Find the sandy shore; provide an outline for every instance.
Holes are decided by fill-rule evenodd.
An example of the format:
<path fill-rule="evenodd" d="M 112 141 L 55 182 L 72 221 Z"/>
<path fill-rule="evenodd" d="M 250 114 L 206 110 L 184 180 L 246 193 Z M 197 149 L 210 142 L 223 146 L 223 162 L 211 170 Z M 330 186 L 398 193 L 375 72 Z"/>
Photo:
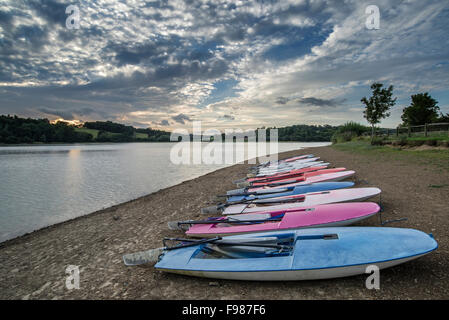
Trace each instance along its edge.
<path fill-rule="evenodd" d="M 312 152 L 337 167 L 342 166 L 356 171 L 355 181 L 359 187 L 376 186 L 382 189 L 383 219 L 393 219 L 407 217 L 407 221 L 393 223 L 388 226 L 415 228 L 434 235 L 439 244 L 438 250 L 422 258 L 381 272 L 380 290 L 366 290 L 365 285 L 366 275 L 332 280 L 297 282 L 245 282 L 205 279 L 167 274 L 148 268 L 125 267 L 122 261 L 122 254 L 161 246 L 162 237 L 181 235 L 166 228 L 166 222 L 174 220 L 200 218 L 199 209 L 212 204 L 216 195 L 236 187 L 231 182 L 246 175 L 249 165 L 241 164 L 219 170 L 141 198 L 35 232 L 0 244 L 0 299 L 7 299 L 411 299 L 449 299 L 449 279 L 447 272 L 449 265 L 448 238 L 449 230 L 448 188 L 449 171 L 426 165 L 394 160 L 382 161 L 382 156 L 376 157 L 346 153 L 329 147 L 311 149 L 282 153 L 282 157 Z M 66 269 L 68 265 L 80 266 L 80 289 L 66 290 Z M 358 225 L 379 226 L 379 217 L 372 217 Z"/>

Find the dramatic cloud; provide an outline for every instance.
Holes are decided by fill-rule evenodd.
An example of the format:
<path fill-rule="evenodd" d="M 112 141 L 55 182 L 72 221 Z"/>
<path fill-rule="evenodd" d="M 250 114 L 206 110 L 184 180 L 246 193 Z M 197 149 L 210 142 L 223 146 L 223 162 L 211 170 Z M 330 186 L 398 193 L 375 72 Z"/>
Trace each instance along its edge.
<path fill-rule="evenodd" d="M 287 103 L 290 99 L 289 99 L 285 97 L 278 97 L 275 102 L 278 104 L 279 104 L 283 105 Z"/>
<path fill-rule="evenodd" d="M 71 3 L 61 0 L 3 0 L 0 10 L 0 114 L 16 114 L 21 116 L 94 120 L 109 120 L 146 127 L 166 128 L 170 126 L 189 127 L 192 119 L 201 120 L 204 128 L 233 126 L 247 128 L 290 125 L 299 123 L 340 124 L 348 120 L 363 121 L 360 98 L 369 94 L 369 84 L 378 81 L 395 86 L 394 94 L 398 97 L 398 105 L 382 124 L 393 126 L 399 122 L 402 108 L 410 103 L 410 94 L 427 91 L 438 100 L 442 111 L 449 112 L 449 55 L 448 36 L 449 12 L 445 1 L 397 1 L 377 0 L 371 3 L 354 0 L 335 3 L 324 0 L 241 1 L 209 0 L 195 1 L 185 0 L 135 1 L 103 0 L 95 1 L 81 0 Z M 380 29 L 366 29 L 366 5 L 376 4 L 380 10 Z M 65 8 L 70 4 L 78 5 L 80 14 L 80 29 L 67 29 Z"/>
<path fill-rule="evenodd" d="M 303 104 L 316 106 L 323 107 L 335 107 L 339 104 L 344 103 L 345 99 L 340 100 L 330 99 L 323 99 L 312 97 L 309 97 L 305 98 L 297 99 L 299 100 L 297 101 Z"/>
<path fill-rule="evenodd" d="M 234 116 L 225 114 L 225 115 L 219 117 L 218 120 L 222 120 L 231 121 L 235 120 L 235 117 Z"/>
<path fill-rule="evenodd" d="M 171 119 L 172 119 L 177 122 L 181 124 L 185 124 L 185 121 L 184 120 L 188 121 L 192 121 L 189 117 L 183 114 L 179 114 L 177 115 L 172 117 Z"/>

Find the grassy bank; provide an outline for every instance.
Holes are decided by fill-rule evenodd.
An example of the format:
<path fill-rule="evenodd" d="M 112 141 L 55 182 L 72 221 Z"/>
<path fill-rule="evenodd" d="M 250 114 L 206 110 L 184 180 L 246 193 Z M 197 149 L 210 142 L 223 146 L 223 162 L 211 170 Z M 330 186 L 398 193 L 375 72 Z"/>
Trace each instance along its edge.
<path fill-rule="evenodd" d="M 440 169 L 449 171 L 449 148 L 435 148 L 426 146 L 416 147 L 405 147 L 390 145 L 371 145 L 369 140 L 354 140 L 348 142 L 333 144 L 332 148 L 342 151 L 366 155 L 373 157 L 380 161 L 397 160 L 405 161 L 425 165 L 433 165 Z"/>
<path fill-rule="evenodd" d="M 404 146 L 413 147 L 417 147 L 425 145 L 433 147 L 449 147 L 449 132 L 445 131 L 429 131 L 426 136 L 424 132 L 414 133 L 408 135 L 400 134 L 399 135 L 393 134 L 388 135 L 384 132 L 391 132 L 391 129 L 376 129 L 377 134 L 375 136 L 372 142 L 371 141 L 371 129 L 368 127 L 355 122 L 350 121 L 339 127 L 337 131 L 333 135 L 331 139 L 332 143 L 336 144 L 345 143 L 353 141 L 358 141 L 369 142 L 374 145 L 388 145 L 406 147 Z M 379 135 L 379 130 L 384 133 Z"/>
<path fill-rule="evenodd" d="M 92 135 L 94 140 L 98 138 L 98 133 L 99 135 L 100 130 L 95 129 L 91 129 L 83 127 L 78 127 L 80 128 L 75 128 L 75 131 L 79 132 L 83 132 L 88 133 Z M 133 137 L 137 139 L 147 139 L 149 134 L 137 132 L 134 132 Z M 121 135 L 118 133 L 106 132 L 104 133 L 107 137 L 111 137 Z"/>

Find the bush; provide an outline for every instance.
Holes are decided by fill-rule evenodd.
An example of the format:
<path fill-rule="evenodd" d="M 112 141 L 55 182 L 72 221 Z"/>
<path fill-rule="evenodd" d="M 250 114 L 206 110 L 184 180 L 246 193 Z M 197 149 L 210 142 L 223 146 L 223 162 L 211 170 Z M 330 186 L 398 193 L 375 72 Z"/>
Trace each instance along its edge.
<path fill-rule="evenodd" d="M 426 140 L 425 143 L 427 145 L 432 146 L 436 146 L 437 144 L 437 140 L 433 139 L 428 139 L 430 140 Z"/>
<path fill-rule="evenodd" d="M 340 137 L 342 141 L 347 142 L 352 140 L 355 136 L 356 135 L 352 132 L 343 132 Z"/>
<path fill-rule="evenodd" d="M 384 144 L 384 140 L 383 138 L 375 137 L 371 140 L 371 145 L 382 145 Z"/>
<path fill-rule="evenodd" d="M 421 140 L 408 140 L 407 143 L 409 146 L 414 147 L 420 146 L 424 144 L 425 141 Z"/>
<path fill-rule="evenodd" d="M 351 121 L 350 121 L 339 127 L 338 128 L 337 133 L 341 133 L 350 132 L 357 136 L 361 136 L 362 134 L 370 131 L 370 128 L 362 125 L 358 123 Z"/>
<path fill-rule="evenodd" d="M 405 136 L 401 136 L 399 140 L 398 139 L 398 144 L 401 146 L 405 146 L 407 143 L 407 138 Z"/>
<path fill-rule="evenodd" d="M 348 142 L 352 140 L 352 139 L 356 137 L 355 133 L 351 132 L 344 132 L 342 133 L 335 133 L 331 138 L 332 143 L 339 143 Z"/>
<path fill-rule="evenodd" d="M 351 121 L 349 121 L 343 125 L 338 127 L 337 131 L 334 133 L 331 139 L 332 143 L 336 143 L 347 142 L 356 139 L 364 140 L 363 139 L 362 135 L 370 131 L 370 128 L 362 125 L 358 123 Z"/>

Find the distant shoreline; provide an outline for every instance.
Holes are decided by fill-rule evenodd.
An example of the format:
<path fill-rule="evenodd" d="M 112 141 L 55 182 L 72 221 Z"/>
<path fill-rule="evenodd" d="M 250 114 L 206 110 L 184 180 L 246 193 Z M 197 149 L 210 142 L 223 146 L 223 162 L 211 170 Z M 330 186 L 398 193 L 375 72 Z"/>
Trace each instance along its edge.
<path fill-rule="evenodd" d="M 39 142 L 28 144 L 30 143 L 24 144 L 0 144 L 0 147 L 21 146 L 50 146 L 69 145 L 67 146 L 74 145 L 100 145 L 115 144 L 146 143 L 177 143 L 171 141 L 159 142 L 155 141 L 151 142 L 145 141 L 134 141 L 130 142 L 77 142 L 69 143 L 71 142 L 61 143 L 37 143 Z"/>
<path fill-rule="evenodd" d="M 160 142 L 156 141 L 152 142 L 144 141 L 134 141 L 132 142 L 92 142 L 60 143 L 43 143 L 21 144 L 0 144 L 0 147 L 29 146 L 58 146 L 69 145 L 67 146 L 76 145 L 105 145 L 112 144 L 112 145 L 116 144 L 147 143 L 154 143 L 158 144 L 165 143 L 179 143 L 176 141 L 170 141 Z M 276 143 L 331 143 L 331 141 L 279 141 Z M 202 141 L 202 143 L 211 143 L 206 141 Z M 233 141 L 234 144 L 238 142 Z M 221 142 L 224 143 L 230 143 L 228 142 Z M 247 141 L 243 143 L 248 143 Z M 265 143 L 270 143 L 269 141 Z"/>

